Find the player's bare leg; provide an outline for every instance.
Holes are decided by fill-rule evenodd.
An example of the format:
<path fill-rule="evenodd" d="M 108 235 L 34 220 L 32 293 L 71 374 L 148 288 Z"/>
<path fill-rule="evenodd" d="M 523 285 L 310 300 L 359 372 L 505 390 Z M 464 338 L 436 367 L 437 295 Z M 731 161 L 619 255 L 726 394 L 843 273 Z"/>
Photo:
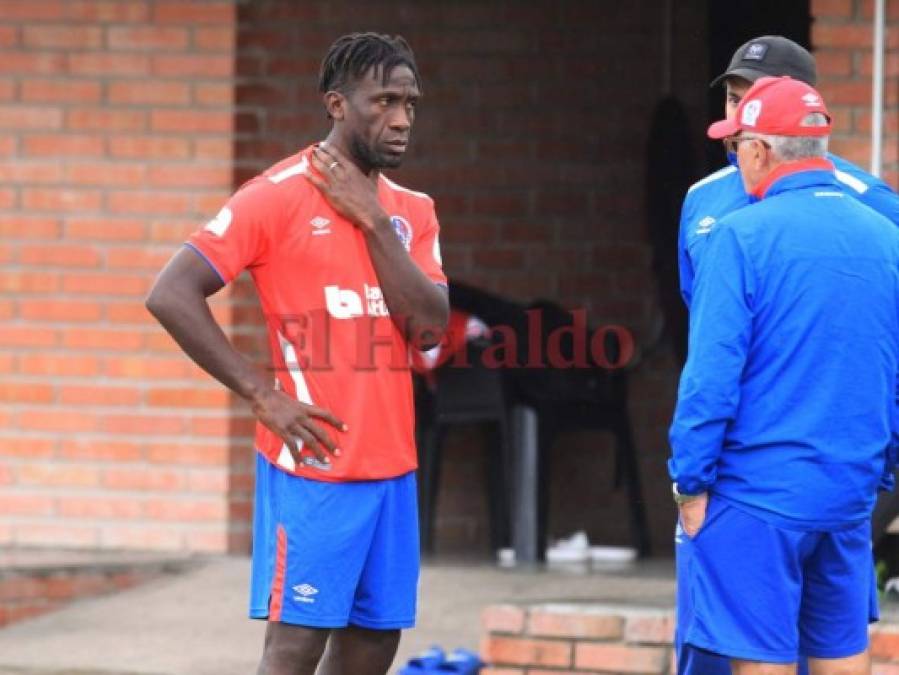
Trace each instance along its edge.
<path fill-rule="evenodd" d="M 871 671 L 870 655 L 868 649 L 863 652 L 850 657 L 835 659 L 821 659 L 809 658 L 809 667 L 810 675 L 870 675 Z"/>
<path fill-rule="evenodd" d="M 268 622 L 263 653 L 257 675 L 313 675 L 324 651 L 330 631 L 329 629 L 317 629 L 275 622 Z"/>
<path fill-rule="evenodd" d="M 318 675 L 386 675 L 393 661 L 400 639 L 400 630 L 370 630 L 352 626 L 332 632 Z"/>
<path fill-rule="evenodd" d="M 735 675 L 796 675 L 797 671 L 797 664 L 775 664 L 733 659 L 731 662 L 732 673 Z"/>

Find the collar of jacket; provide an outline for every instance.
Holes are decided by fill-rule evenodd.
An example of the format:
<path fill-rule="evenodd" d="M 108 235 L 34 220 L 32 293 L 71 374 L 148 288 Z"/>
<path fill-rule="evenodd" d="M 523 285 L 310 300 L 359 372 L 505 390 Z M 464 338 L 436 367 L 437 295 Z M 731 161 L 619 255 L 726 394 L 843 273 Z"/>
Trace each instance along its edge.
<path fill-rule="evenodd" d="M 832 162 L 824 158 L 810 158 L 782 164 L 769 173 L 756 187 L 751 194 L 756 200 L 760 200 L 781 190 L 771 190 L 776 183 L 785 178 L 801 172 L 820 171 L 830 172 L 832 178 L 834 171 L 834 166 Z"/>

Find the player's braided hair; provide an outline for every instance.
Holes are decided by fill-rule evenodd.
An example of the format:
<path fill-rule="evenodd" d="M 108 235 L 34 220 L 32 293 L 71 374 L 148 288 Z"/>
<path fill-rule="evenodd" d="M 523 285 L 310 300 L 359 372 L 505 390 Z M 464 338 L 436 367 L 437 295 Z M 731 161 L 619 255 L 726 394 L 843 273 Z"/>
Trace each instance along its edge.
<path fill-rule="evenodd" d="M 347 34 L 339 38 L 331 45 L 321 65 L 319 83 L 319 90 L 323 93 L 334 90 L 344 92 L 357 80 L 364 76 L 372 67 L 379 68 L 382 81 L 385 85 L 394 68 L 400 65 L 407 66 L 412 72 L 417 85 L 421 90 L 421 80 L 412 51 L 405 39 L 399 35 L 392 36 L 370 32 Z"/>

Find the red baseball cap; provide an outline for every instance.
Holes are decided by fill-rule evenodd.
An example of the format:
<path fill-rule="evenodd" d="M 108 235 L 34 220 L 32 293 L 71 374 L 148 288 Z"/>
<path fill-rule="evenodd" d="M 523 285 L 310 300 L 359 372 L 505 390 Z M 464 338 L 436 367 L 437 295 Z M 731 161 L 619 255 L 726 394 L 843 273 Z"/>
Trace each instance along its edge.
<path fill-rule="evenodd" d="M 819 93 L 811 86 L 801 81 L 785 77 L 764 77 L 757 80 L 743 97 L 732 120 L 715 121 L 708 129 L 707 135 L 713 139 L 721 139 L 733 136 L 742 131 L 754 131 L 758 133 L 782 136 L 828 136 L 831 131 L 831 118 Z M 808 126 L 801 123 L 809 113 L 821 113 L 827 117 L 827 126 Z"/>

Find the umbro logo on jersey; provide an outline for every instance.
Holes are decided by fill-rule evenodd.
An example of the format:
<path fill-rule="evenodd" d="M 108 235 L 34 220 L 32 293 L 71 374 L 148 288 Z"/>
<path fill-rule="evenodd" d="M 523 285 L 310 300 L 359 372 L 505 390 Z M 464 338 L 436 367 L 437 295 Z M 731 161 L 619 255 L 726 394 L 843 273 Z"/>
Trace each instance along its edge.
<path fill-rule="evenodd" d="M 316 602 L 313 596 L 319 593 L 318 589 L 306 583 L 304 583 L 292 587 L 292 589 L 297 595 L 293 597 L 295 601 L 310 603 Z"/>
<path fill-rule="evenodd" d="M 313 235 L 322 235 L 329 234 L 331 231 L 329 227 L 331 220 L 321 216 L 315 216 L 309 223 L 313 229 L 312 230 Z"/>
<path fill-rule="evenodd" d="M 716 219 L 711 216 L 706 216 L 698 222 L 698 226 L 696 230 L 695 229 L 695 234 L 702 235 L 708 234 L 712 229 L 716 221 Z"/>

